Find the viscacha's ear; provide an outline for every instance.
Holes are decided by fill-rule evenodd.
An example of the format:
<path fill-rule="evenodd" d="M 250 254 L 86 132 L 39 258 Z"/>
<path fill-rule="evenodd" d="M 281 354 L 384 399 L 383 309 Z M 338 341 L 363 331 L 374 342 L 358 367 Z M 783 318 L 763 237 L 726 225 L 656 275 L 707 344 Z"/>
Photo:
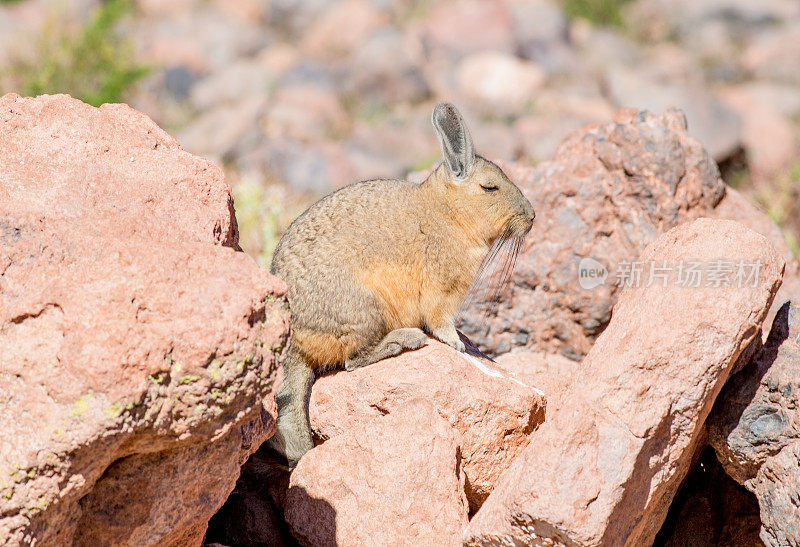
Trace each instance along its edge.
<path fill-rule="evenodd" d="M 436 131 L 441 147 L 444 160 L 452 177 L 456 181 L 461 181 L 468 177 L 471 172 L 475 159 L 475 155 L 471 136 L 462 117 L 456 108 L 451 103 L 440 103 L 433 109 L 432 123 Z"/>

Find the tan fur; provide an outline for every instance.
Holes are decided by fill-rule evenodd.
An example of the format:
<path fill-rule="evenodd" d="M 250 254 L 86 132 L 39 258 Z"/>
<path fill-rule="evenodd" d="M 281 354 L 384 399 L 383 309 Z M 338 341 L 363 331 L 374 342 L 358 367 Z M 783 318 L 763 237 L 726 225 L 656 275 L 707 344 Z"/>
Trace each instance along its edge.
<path fill-rule="evenodd" d="M 294 221 L 281 239 L 273 257 L 272 272 L 287 281 L 294 334 L 290 349 L 293 357 L 286 362 L 288 380 L 279 393 L 279 436 L 273 447 L 285 453 L 291 465 L 313 445 L 307 423 L 307 405 L 310 383 L 307 369 L 356 368 L 425 344 L 424 331 L 461 351 L 465 348 L 454 327 L 455 315 L 495 240 L 501 237 L 522 237 L 531 227 L 534 216 L 532 206 L 498 166 L 474 154 L 470 134 L 453 105 L 437 105 L 432 120 L 440 139 L 445 161 L 420 185 L 398 180 L 367 181 L 348 186 L 320 200 Z"/>
<path fill-rule="evenodd" d="M 422 272 L 415 264 L 391 263 L 376 261 L 368 266 L 362 273 L 361 278 L 365 287 L 372 291 L 382 305 L 382 315 L 386 325 L 386 332 L 399 328 L 417 326 L 421 324 L 424 318 L 421 305 L 422 283 L 423 279 Z"/>

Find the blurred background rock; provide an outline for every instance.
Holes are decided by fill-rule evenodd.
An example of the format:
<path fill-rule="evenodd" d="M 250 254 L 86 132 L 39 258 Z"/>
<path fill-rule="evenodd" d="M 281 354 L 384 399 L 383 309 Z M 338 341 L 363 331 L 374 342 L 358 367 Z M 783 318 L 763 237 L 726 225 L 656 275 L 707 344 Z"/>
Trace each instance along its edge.
<path fill-rule="evenodd" d="M 800 239 L 800 157 L 797 150 L 800 125 L 800 3 L 795 0 L 341 0 L 0 0 L 0 91 L 30 95 L 65 92 L 92 104 L 124 101 L 147 114 L 178 139 L 186 150 L 221 163 L 234 190 L 243 248 L 267 266 L 278 237 L 292 219 L 317 197 L 355 180 L 377 177 L 402 177 L 437 160 L 438 146 L 428 120 L 434 102 L 450 100 L 463 111 L 482 156 L 534 164 L 550 157 L 561 139 L 584 124 L 608 121 L 619 106 L 632 106 L 662 111 L 673 105 L 686 111 L 690 133 L 700 140 L 719 164 L 727 183 L 742 190 L 780 225 L 796 255 Z"/>

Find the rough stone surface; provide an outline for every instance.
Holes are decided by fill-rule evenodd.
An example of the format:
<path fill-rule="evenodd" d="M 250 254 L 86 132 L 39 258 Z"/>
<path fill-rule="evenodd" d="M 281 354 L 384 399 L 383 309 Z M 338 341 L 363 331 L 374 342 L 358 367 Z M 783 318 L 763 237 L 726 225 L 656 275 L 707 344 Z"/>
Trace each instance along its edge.
<path fill-rule="evenodd" d="M 472 509 L 476 510 L 487 497 L 503 472 L 527 443 L 531 432 L 544 421 L 545 399 L 539 390 L 513 378 L 488 360 L 477 356 L 459 354 L 441 342 L 429 340 L 428 345 L 416 351 L 406 353 L 351 372 L 341 372 L 319 378 L 313 386 L 310 408 L 312 430 L 323 440 L 349 433 L 361 424 L 381 415 L 393 412 L 407 400 L 421 398 L 431 402 L 436 410 L 459 434 L 462 464 L 466 477 L 466 492 Z"/>
<path fill-rule="evenodd" d="M 24 99 L 8 94 L 0 100 L 0 418 L 5 427 L 0 443 L 0 543 L 160 545 L 200 545 L 207 522 L 234 486 L 242 462 L 272 433 L 275 410 L 272 392 L 279 375 L 278 360 L 289 331 L 284 283 L 262 271 L 251 258 L 232 249 L 238 243 L 229 190 L 217 168 L 188 154 L 146 117 L 121 104 L 94 108 L 65 96 Z"/>
<path fill-rule="evenodd" d="M 647 263 L 675 263 L 697 257 L 721 257 L 735 261 L 760 262 L 759 280 L 755 286 L 730 284 L 689 288 L 678 285 L 674 275 L 666 282 L 622 291 L 611 322 L 590 351 L 561 403 L 561 409 L 537 430 L 525 450 L 517 457 L 470 524 L 464 539 L 468 545 L 483 545 L 501 541 L 545 545 L 554 540 L 570 545 L 644 545 L 652 542 L 665 517 L 671 499 L 690 468 L 703 440 L 703 425 L 718 394 L 743 350 L 755 339 L 781 280 L 785 262 L 766 238 L 736 222 L 702 219 L 674 228 L 645 249 L 640 259 Z"/>
<path fill-rule="evenodd" d="M 796 442 L 783 448 L 776 456 L 767 460 L 750 486 L 754 491 L 759 501 L 762 526 L 760 538 L 769 547 L 777 547 L 800 544 L 800 443 Z"/>
<path fill-rule="evenodd" d="M 668 82 L 649 77 L 646 70 L 615 67 L 608 71 L 607 78 L 610 95 L 617 106 L 652 110 L 657 112 L 672 108 L 679 108 L 685 113 L 688 120 L 688 132 L 704 145 L 713 159 L 721 161 L 733 154 L 742 144 L 742 123 L 735 111 L 729 108 L 712 94 L 700 82 Z"/>
<path fill-rule="evenodd" d="M 786 545 L 800 542 L 800 436 L 800 323 L 800 307 L 786 302 L 777 314 L 767 341 L 751 360 L 749 364 L 727 384 L 714 408 L 709 427 L 709 440 L 729 475 L 755 493 L 760 502 L 763 525 L 761 536 L 767 545 Z"/>
<path fill-rule="evenodd" d="M 546 354 L 522 348 L 497 357 L 496 364 L 529 385 L 535 386 L 543 392 L 546 398 L 546 419 L 550 419 L 559 408 L 563 397 L 581 366 L 579 362 L 571 360 L 557 354 Z"/>
<path fill-rule="evenodd" d="M 3 187 L 5 207 L 18 214 L 39 218 L 71 220 L 91 217 L 96 224 L 108 223 L 123 235 L 160 240 L 169 239 L 213 243 L 234 247 L 238 237 L 230 190 L 220 169 L 208 161 L 183 151 L 177 142 L 146 116 L 123 104 L 109 104 L 94 108 L 64 95 L 44 96 L 34 100 L 8 94 L 0 99 L 0 121 L 2 128 Z"/>
<path fill-rule="evenodd" d="M 787 262 L 785 280 L 769 318 L 773 317 L 783 299 L 800 297 L 798 264 L 775 223 L 737 191 L 726 187 L 715 164 L 700 144 L 686 133 L 684 116 L 674 110 L 660 115 L 628 109 L 619 111 L 612 123 L 585 126 L 562 141 L 553 159 L 534 167 L 512 162 L 498 162 L 533 204 L 537 214 L 532 231 L 526 238 L 508 285 L 500 293 L 499 303 L 491 300 L 492 290 L 480 290 L 470 306 L 463 311 L 459 327 L 490 355 L 500 355 L 523 345 L 544 353 L 559 353 L 573 360 L 582 359 L 608 323 L 619 291 L 619 274 L 637 258 L 646 245 L 675 225 L 704 216 L 740 221 L 769 238 Z M 583 259 L 595 259 L 608 275 L 601 284 L 588 290 L 581 286 L 578 273 Z M 490 278 L 487 285 L 494 286 L 498 280 Z M 649 272 L 642 272 L 645 283 Z"/>
<path fill-rule="evenodd" d="M 710 421 L 709 438 L 726 470 L 739 484 L 752 479 L 766 460 L 800 438 L 800 339 L 800 308 L 787 302 L 778 313 L 766 342 L 744 369 L 733 377 L 722 393 Z"/>
<path fill-rule="evenodd" d="M 659 115 L 631 110 L 621 110 L 612 123 L 590 126 L 573 133 L 560 145 L 553 160 L 533 168 L 518 164 L 500 164 L 533 204 L 537 217 L 532 232 L 527 236 L 509 284 L 501 294 L 501 302 L 492 302 L 486 293 L 462 314 L 461 327 L 484 351 L 494 355 L 505 353 L 515 347 L 526 346 L 578 360 L 586 354 L 597 336 L 608 323 L 618 290 L 615 283 L 618 264 L 636 260 L 642 250 L 661 233 L 682 222 L 708 214 L 725 194 L 725 186 L 714 163 L 700 144 L 687 134 L 684 117 L 676 110 Z M 605 282 L 589 291 L 580 287 L 577 270 L 582 258 L 593 258 L 609 271 Z"/>
<path fill-rule="evenodd" d="M 467 522 L 468 507 L 464 491 L 464 475 L 459 452 L 460 437 L 430 403 L 422 399 L 411 399 L 385 416 L 366 420 L 345 433 L 334 437 L 307 453 L 292 474 L 286 500 L 286 518 L 294 535 L 302 545 L 322 546 L 345 545 L 457 545 Z"/>
<path fill-rule="evenodd" d="M 779 310 L 787 300 L 796 302 L 800 301 L 800 265 L 788 245 L 780 228 L 762 211 L 749 202 L 746 197 L 733 188 L 727 188 L 725 195 L 709 216 L 716 218 L 736 220 L 743 223 L 751 229 L 767 237 L 786 262 L 786 266 L 782 284 L 774 300 L 773 305 L 765 321 L 765 325 L 771 325 Z"/>

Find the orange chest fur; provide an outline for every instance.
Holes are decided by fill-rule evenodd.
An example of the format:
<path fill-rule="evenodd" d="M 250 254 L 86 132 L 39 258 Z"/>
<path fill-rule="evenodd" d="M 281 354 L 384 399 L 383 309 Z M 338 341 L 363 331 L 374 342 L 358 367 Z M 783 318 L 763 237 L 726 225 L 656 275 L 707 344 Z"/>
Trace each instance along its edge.
<path fill-rule="evenodd" d="M 472 281 L 469 275 L 454 275 L 454 272 L 442 272 L 438 273 L 414 264 L 378 262 L 373 264 L 362 273 L 361 280 L 365 286 L 371 290 L 381 304 L 384 318 L 388 330 L 406 327 L 418 327 L 431 324 L 433 318 L 437 318 L 443 315 L 453 315 L 467 292 Z"/>

